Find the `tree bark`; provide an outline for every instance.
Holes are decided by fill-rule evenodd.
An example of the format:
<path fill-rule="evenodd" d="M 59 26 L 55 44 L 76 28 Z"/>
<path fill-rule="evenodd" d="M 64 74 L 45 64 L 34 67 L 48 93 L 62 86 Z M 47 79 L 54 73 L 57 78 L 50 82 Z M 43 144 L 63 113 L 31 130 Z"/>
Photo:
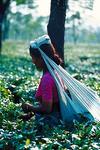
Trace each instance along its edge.
<path fill-rule="evenodd" d="M 0 54 L 1 56 L 2 46 L 2 26 L 5 14 L 6 11 L 9 6 L 10 2 L 10 0 L 4 0 L 6 1 L 1 0 L 0 3 Z"/>
<path fill-rule="evenodd" d="M 0 54 L 1 56 L 2 44 L 2 27 L 3 17 L 1 13 L 0 16 Z"/>
<path fill-rule="evenodd" d="M 62 59 L 64 62 L 64 38 L 65 26 L 66 10 L 68 7 L 68 0 L 51 0 L 51 4 L 50 15 L 49 21 L 47 27 L 48 34 L 50 37 L 53 44 L 59 55 Z"/>
<path fill-rule="evenodd" d="M 3 21 L 3 28 L 2 33 L 3 31 L 2 40 L 4 41 L 9 38 L 9 32 L 10 22 L 8 18 L 7 17 L 7 13 L 11 13 L 8 11 L 7 10 Z"/>
<path fill-rule="evenodd" d="M 1 43 L 2 35 L 2 27 L 0 22 L 0 56 L 1 54 L 2 42 Z"/>

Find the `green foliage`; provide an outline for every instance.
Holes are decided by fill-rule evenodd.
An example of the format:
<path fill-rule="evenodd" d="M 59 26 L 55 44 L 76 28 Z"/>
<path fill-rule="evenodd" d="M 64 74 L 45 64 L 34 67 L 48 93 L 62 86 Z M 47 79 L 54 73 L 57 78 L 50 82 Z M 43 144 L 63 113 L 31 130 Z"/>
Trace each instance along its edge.
<path fill-rule="evenodd" d="M 10 19 L 9 37 L 11 39 L 16 39 L 14 40 L 18 39 L 29 40 L 32 38 L 36 38 L 36 37 L 41 35 L 44 34 L 45 31 L 43 26 L 42 24 L 45 19 L 44 17 L 36 17 L 38 18 L 32 17 L 32 14 L 28 13 L 30 14 L 25 14 L 18 12 L 15 13 L 17 14 L 11 14 L 9 15 Z M 20 19 L 20 23 L 19 21 Z"/>
<path fill-rule="evenodd" d="M 100 149 L 100 123 L 94 122 L 89 122 L 79 123 L 75 121 L 74 124 L 73 130 L 69 131 L 67 126 L 62 123 L 57 126 L 53 127 L 53 128 L 46 124 L 42 125 L 41 123 L 37 123 L 34 116 L 28 121 L 24 122 L 19 118 L 21 114 L 23 114 L 21 107 L 21 102 L 26 101 L 34 104 L 34 98 L 33 96 L 37 88 L 39 81 L 41 73 L 37 72 L 32 64 L 28 53 L 25 49 L 27 43 L 11 41 L 4 43 L 3 48 L 4 48 L 2 57 L 0 59 L 0 118 L 0 149 L 11 149 L 22 150 L 26 149 L 43 150 L 65 150 L 69 149 L 76 150 L 80 149 L 81 150 L 96 150 Z M 75 46 L 70 44 L 70 45 L 67 44 L 65 48 L 65 56 L 66 68 L 74 77 L 88 85 L 96 91 L 100 95 L 100 77 L 99 73 L 100 69 L 99 60 L 100 45 L 79 45 Z M 15 102 L 19 99 L 18 103 Z"/>
<path fill-rule="evenodd" d="M 22 4 L 25 3 L 25 0 L 16 0 L 17 5 L 18 4 Z"/>
<path fill-rule="evenodd" d="M 16 1 L 17 6 L 18 5 L 23 5 L 21 4 L 25 5 L 28 5 L 29 8 L 34 8 L 33 5 L 34 7 L 34 0 L 13 0 Z M 30 6 L 31 4 L 31 7 Z"/>

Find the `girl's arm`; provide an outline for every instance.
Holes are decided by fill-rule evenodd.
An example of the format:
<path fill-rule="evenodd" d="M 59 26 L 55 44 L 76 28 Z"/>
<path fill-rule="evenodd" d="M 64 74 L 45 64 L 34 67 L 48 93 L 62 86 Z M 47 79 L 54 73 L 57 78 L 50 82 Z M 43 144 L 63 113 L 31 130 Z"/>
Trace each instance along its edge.
<path fill-rule="evenodd" d="M 36 106 L 32 105 L 28 103 L 23 103 L 22 105 L 22 109 L 25 110 L 25 109 L 29 111 L 29 112 L 40 113 L 50 113 L 52 110 L 52 100 L 47 101 L 49 100 L 42 100 L 42 103 Z"/>

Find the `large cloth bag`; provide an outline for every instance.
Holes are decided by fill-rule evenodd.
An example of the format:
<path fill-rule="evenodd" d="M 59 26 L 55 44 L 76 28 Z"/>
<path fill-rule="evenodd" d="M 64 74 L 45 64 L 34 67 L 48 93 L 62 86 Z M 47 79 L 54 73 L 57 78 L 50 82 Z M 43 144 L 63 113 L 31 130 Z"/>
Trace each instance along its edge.
<path fill-rule="evenodd" d="M 64 69 L 60 66 L 58 65 L 52 60 L 40 49 L 38 45 L 37 46 L 46 64 L 49 71 L 53 77 L 55 81 L 57 87 L 60 103 L 60 108 L 61 114 L 63 121 L 67 122 L 71 122 L 75 119 L 79 120 L 80 118 L 80 114 L 84 115 L 86 117 L 91 120 L 93 120 L 100 121 L 100 99 L 96 92 L 91 89 L 74 78 Z M 66 91 L 63 87 L 61 83 L 61 79 L 62 80 L 64 84 L 67 88 L 70 93 L 71 97 L 68 95 Z M 58 77 L 57 78 L 57 73 L 60 76 Z"/>

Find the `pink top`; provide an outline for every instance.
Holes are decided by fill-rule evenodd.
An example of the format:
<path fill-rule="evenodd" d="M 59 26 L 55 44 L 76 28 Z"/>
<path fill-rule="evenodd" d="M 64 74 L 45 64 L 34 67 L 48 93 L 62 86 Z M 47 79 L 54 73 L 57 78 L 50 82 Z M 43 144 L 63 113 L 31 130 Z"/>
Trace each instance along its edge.
<path fill-rule="evenodd" d="M 58 101 L 58 95 L 56 86 L 53 78 L 49 72 L 46 72 L 42 77 L 37 91 L 35 97 L 41 99 L 41 100 L 44 99 L 48 101 L 54 100 L 53 101 L 53 103 L 57 103 Z"/>

